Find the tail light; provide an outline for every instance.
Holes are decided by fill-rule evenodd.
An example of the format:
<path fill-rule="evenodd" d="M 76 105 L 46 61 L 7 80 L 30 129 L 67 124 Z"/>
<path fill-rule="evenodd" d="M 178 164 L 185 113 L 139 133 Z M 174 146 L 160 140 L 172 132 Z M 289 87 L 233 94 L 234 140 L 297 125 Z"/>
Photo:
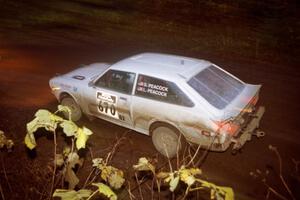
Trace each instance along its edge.
<path fill-rule="evenodd" d="M 216 131 L 222 134 L 223 133 L 228 134 L 233 136 L 237 134 L 240 129 L 240 125 L 235 123 L 233 122 L 235 121 L 229 120 L 225 120 L 227 121 L 216 122 L 216 123 L 218 127 L 218 131 Z"/>
<path fill-rule="evenodd" d="M 211 133 L 207 131 L 203 130 L 201 132 L 202 135 L 210 137 L 208 136 L 211 136 Z"/>

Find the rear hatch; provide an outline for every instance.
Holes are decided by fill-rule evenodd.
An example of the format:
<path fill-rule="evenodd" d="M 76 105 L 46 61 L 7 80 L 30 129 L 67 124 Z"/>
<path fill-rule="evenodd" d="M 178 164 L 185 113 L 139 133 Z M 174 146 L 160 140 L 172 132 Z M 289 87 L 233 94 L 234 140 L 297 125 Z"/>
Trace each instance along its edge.
<path fill-rule="evenodd" d="M 209 111 L 214 115 L 214 120 L 219 126 L 223 126 L 229 122 L 233 122 L 232 125 L 236 124 L 239 126 L 229 126 L 230 132 L 231 134 L 236 135 L 239 131 L 242 125 L 246 123 L 245 115 L 249 116 L 255 111 L 254 105 L 257 103 L 259 92 L 261 85 L 257 85 L 247 84 L 238 79 L 227 72 L 218 67 L 214 65 L 211 65 L 206 68 L 202 70 L 188 81 L 188 84 L 210 104 L 211 109 Z"/>
<path fill-rule="evenodd" d="M 221 119 L 224 120 L 231 118 L 232 119 L 237 117 L 242 114 L 247 113 L 251 113 L 255 110 L 255 106 L 257 102 L 259 97 L 259 93 L 261 86 L 262 85 L 259 85 L 245 84 L 245 87 L 241 93 L 229 104 L 228 105 L 221 113 L 222 116 Z"/>
<path fill-rule="evenodd" d="M 246 86 L 241 94 L 230 104 L 226 110 L 224 110 L 224 115 L 225 117 L 221 120 L 225 121 L 229 119 L 231 120 L 231 129 L 230 133 L 235 136 L 245 127 L 247 126 L 255 114 L 256 110 L 256 105 L 258 101 L 259 97 L 259 93 L 261 86 L 262 85 L 256 85 L 246 84 Z"/>

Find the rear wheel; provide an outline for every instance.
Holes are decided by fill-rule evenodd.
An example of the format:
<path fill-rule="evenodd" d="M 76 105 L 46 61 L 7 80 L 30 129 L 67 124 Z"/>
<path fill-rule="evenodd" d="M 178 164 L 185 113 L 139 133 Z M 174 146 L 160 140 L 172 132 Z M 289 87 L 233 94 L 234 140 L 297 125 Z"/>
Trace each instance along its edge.
<path fill-rule="evenodd" d="M 64 97 L 61 101 L 61 105 L 66 106 L 69 108 L 70 108 L 71 112 L 71 120 L 75 122 L 76 121 L 77 121 L 81 118 L 82 114 L 81 110 L 79 106 L 72 97 Z M 69 114 L 65 112 L 64 111 L 64 115 L 67 119 L 69 118 Z"/>
<path fill-rule="evenodd" d="M 161 125 L 154 127 L 151 132 L 152 136 L 152 140 L 155 147 L 161 154 L 169 158 L 171 158 L 177 155 L 182 148 L 184 143 L 184 137 L 182 134 L 180 137 L 180 132 L 176 129 L 171 126 L 161 124 Z"/>

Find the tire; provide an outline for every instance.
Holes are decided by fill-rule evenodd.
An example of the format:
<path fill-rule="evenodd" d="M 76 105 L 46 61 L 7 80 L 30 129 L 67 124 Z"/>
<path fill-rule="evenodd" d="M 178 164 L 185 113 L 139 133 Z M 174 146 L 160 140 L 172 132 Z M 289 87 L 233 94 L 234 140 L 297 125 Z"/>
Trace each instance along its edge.
<path fill-rule="evenodd" d="M 61 102 L 61 105 L 69 107 L 71 111 L 71 120 L 75 122 L 79 120 L 82 116 L 82 112 L 80 107 L 79 106 L 72 97 L 64 97 Z M 69 114 L 65 112 L 63 113 L 66 119 L 69 119 Z"/>
<path fill-rule="evenodd" d="M 176 129 L 171 126 L 167 125 L 160 124 L 159 126 L 153 128 L 152 132 L 151 130 L 152 140 L 153 144 L 157 150 L 159 152 L 163 155 L 169 158 L 171 158 L 177 155 L 177 151 L 179 153 L 180 150 L 183 149 L 184 141 L 185 140 L 183 135 L 180 136 L 180 132 Z"/>

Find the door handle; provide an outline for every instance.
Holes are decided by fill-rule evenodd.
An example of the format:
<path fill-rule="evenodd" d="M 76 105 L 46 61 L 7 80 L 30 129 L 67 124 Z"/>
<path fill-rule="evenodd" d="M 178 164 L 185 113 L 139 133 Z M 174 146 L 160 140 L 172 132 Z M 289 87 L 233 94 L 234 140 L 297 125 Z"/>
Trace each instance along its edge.
<path fill-rule="evenodd" d="M 120 100 L 127 101 L 127 98 L 123 97 L 120 97 Z"/>

